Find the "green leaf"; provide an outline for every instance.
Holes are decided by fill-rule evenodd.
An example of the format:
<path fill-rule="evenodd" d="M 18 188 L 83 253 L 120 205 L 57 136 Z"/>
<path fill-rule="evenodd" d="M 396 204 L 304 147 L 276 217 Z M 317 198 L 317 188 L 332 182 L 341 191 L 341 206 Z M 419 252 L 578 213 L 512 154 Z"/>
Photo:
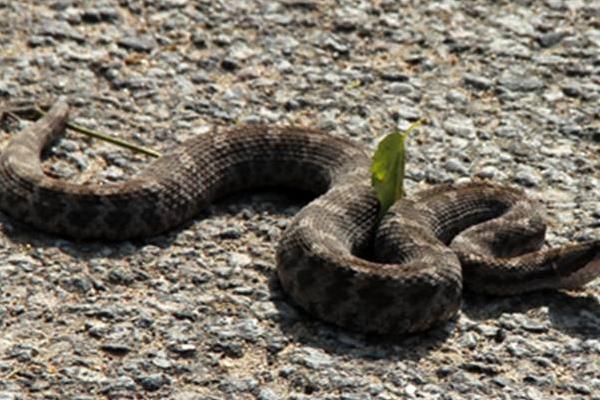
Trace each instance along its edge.
<path fill-rule="evenodd" d="M 405 131 L 401 133 L 397 131 L 389 134 L 380 142 L 372 160 L 371 170 L 372 176 L 371 180 L 381 206 L 379 214 L 380 218 L 394 203 L 394 202 L 404 196 L 404 191 L 403 184 L 405 173 L 405 141 L 411 131 L 417 128 L 427 121 L 425 119 L 421 119 L 414 123 Z"/>

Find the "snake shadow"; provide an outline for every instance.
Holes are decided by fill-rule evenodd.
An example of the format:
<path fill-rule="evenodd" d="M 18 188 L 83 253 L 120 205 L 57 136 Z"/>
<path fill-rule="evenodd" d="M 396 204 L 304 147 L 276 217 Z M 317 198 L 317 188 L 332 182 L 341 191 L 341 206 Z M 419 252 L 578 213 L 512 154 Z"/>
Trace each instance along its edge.
<path fill-rule="evenodd" d="M 589 292 L 579 291 L 542 290 L 513 296 L 503 297 L 479 294 L 467 291 L 464 294 L 464 299 L 461 311 L 467 317 L 475 321 L 496 320 L 507 314 L 523 314 L 529 312 L 540 314 L 539 320 L 547 319 L 548 323 L 538 324 L 534 322 L 532 326 L 524 326 L 520 328 L 543 332 L 547 329 L 547 325 L 570 336 L 584 339 L 596 338 L 600 337 L 600 299 Z"/>
<path fill-rule="evenodd" d="M 279 281 L 274 273 L 269 276 L 268 283 L 273 302 L 278 312 L 275 320 L 284 335 L 291 341 L 304 346 L 323 349 L 328 353 L 348 356 L 365 360 L 393 360 L 397 361 L 410 360 L 416 362 L 425 357 L 431 352 L 437 350 L 451 336 L 454 329 L 455 320 L 427 331 L 409 335 L 393 335 L 367 334 L 351 331 L 323 321 L 306 312 L 294 303 L 284 292 Z"/>
<path fill-rule="evenodd" d="M 175 230 L 159 236 L 141 239 L 118 241 L 85 240 L 79 241 L 40 231 L 34 228 L 15 220 L 0 212 L 0 236 L 6 238 L 17 247 L 21 247 L 45 249 L 56 249 L 76 259 L 87 261 L 100 257 L 111 259 L 122 259 L 136 254 L 144 245 L 154 245 L 162 249 L 166 248 L 176 240 L 176 236 L 180 229 L 184 229 L 188 223 Z M 195 221 L 193 220 L 188 224 L 190 225 Z"/>
<path fill-rule="evenodd" d="M 143 238 L 113 241 L 108 240 L 75 240 L 50 233 L 40 231 L 30 226 L 15 220 L 0 211 L 0 235 L 9 239 L 13 244 L 44 249 L 51 248 L 58 249 L 74 258 L 87 261 L 100 257 L 111 259 L 122 259 L 130 256 L 134 256 L 145 246 L 151 245 L 164 250 L 179 241 L 181 232 L 188 230 L 198 221 L 226 216 L 232 217 L 249 209 L 256 213 L 264 211 L 290 219 L 293 215 L 288 212 L 290 208 L 300 209 L 317 196 L 313 194 L 288 188 L 274 188 L 267 186 L 263 188 L 241 191 L 226 195 L 208 206 L 194 217 L 186 221 L 177 227 L 157 235 Z M 219 240 L 220 233 L 216 233 L 216 237 L 202 236 L 196 240 L 204 240 L 208 239 Z"/>
<path fill-rule="evenodd" d="M 290 341 L 308 346 L 321 348 L 330 353 L 336 353 L 366 360 L 408 360 L 417 361 L 440 348 L 455 331 L 456 319 L 428 331 L 410 335 L 368 335 L 349 331 L 324 322 L 301 310 L 283 291 L 274 268 L 264 271 L 272 301 L 279 313 L 272 320 Z M 600 302 L 591 295 L 585 296 L 557 291 L 545 291 L 508 297 L 493 297 L 466 292 L 461 312 L 472 320 L 480 321 L 499 318 L 508 313 L 522 313 L 544 307 L 548 307 L 548 318 L 552 327 L 573 336 L 584 338 L 594 338 L 600 336 Z M 227 197 L 178 228 L 158 236 L 144 239 L 118 242 L 89 241 L 77 242 L 41 232 L 15 221 L 0 212 L 0 224 L 3 234 L 15 244 L 44 248 L 57 248 L 75 258 L 85 261 L 100 257 L 119 259 L 136 255 L 146 244 L 167 250 L 178 238 L 178 234 L 199 220 L 222 215 L 232 215 L 231 205 L 235 205 L 233 214 L 241 207 L 254 202 L 248 200 L 249 193 L 238 193 Z M 277 193 L 266 190 L 263 194 L 272 204 L 272 212 L 283 215 L 288 206 L 301 206 L 309 201 L 311 196 L 300 193 Z"/>
<path fill-rule="evenodd" d="M 227 215 L 231 216 L 235 214 L 231 209 L 231 204 L 240 203 L 240 207 L 235 208 L 239 212 L 241 206 L 248 203 L 249 193 L 239 193 L 227 197 L 210 206 L 194 217 L 175 228 L 157 235 L 149 237 L 114 241 L 106 240 L 75 240 L 55 234 L 40 231 L 30 226 L 15 220 L 0 211 L 0 235 L 10 240 L 14 245 L 45 249 L 56 249 L 78 260 L 89 261 L 100 257 L 115 260 L 137 255 L 144 246 L 155 246 L 162 250 L 166 250 L 178 241 L 180 233 L 191 228 L 198 221 Z M 277 201 L 277 194 L 268 192 L 258 194 Z M 284 204 L 296 204 L 290 201 Z"/>
<path fill-rule="evenodd" d="M 352 332 L 324 322 L 303 311 L 288 297 L 280 286 L 273 260 L 273 268 L 259 270 L 264 274 L 273 303 L 279 312 L 271 319 L 289 341 L 325 349 L 329 352 L 342 354 L 365 359 L 407 359 L 417 361 L 439 347 L 452 332 L 452 323 L 417 335 L 407 336 L 394 336 L 368 335 Z M 18 248 L 22 246 L 33 248 L 57 250 L 66 254 L 75 259 L 86 262 L 99 258 L 118 260 L 138 255 L 145 246 L 151 245 L 165 251 L 177 242 L 181 232 L 191 227 L 195 222 L 207 218 L 237 215 L 245 206 L 256 207 L 257 202 L 267 202 L 269 211 L 277 215 L 289 216 L 289 208 L 301 207 L 314 197 L 307 193 L 273 191 L 267 190 L 233 194 L 217 202 L 199 215 L 177 228 L 155 237 L 133 240 L 111 242 L 101 241 L 75 241 L 39 231 L 0 213 L 0 232 Z"/>
<path fill-rule="evenodd" d="M 330 353 L 347 355 L 367 360 L 377 360 L 382 359 L 399 361 L 406 360 L 417 362 L 431 352 L 438 351 L 457 329 L 457 317 L 442 325 L 426 331 L 405 335 L 370 335 L 350 331 L 319 320 L 301 309 L 285 296 L 278 280 L 273 276 L 269 284 L 274 297 L 273 301 L 281 316 L 277 322 L 285 335 L 293 341 L 311 347 L 318 347 Z M 547 290 L 507 297 L 501 297 L 465 292 L 460 313 L 474 321 L 498 320 L 504 315 L 547 309 L 547 315 L 542 315 L 541 319 L 547 318 L 548 323 L 534 321 L 530 326 L 519 327 L 515 329 L 526 329 L 541 333 L 547 331 L 550 327 L 571 336 L 585 340 L 600 337 L 600 301 L 591 294 Z"/>

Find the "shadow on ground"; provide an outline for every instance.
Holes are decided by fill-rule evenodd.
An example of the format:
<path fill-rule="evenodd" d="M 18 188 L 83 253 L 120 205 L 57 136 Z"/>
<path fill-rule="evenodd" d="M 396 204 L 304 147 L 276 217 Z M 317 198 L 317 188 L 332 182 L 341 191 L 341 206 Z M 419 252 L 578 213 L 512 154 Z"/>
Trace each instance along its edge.
<path fill-rule="evenodd" d="M 596 338 L 600 335 L 600 302 L 598 298 L 585 292 L 570 292 L 554 290 L 545 290 L 508 297 L 502 297 L 465 293 L 462 311 L 468 318 L 477 321 L 493 319 L 500 319 L 504 314 L 525 313 L 531 310 L 547 308 L 547 314 L 548 322 L 553 328 L 571 336 L 583 339 Z M 521 327 L 527 330 L 543 332 L 548 326 L 540 325 L 526 326 Z"/>
<path fill-rule="evenodd" d="M 267 279 L 271 298 L 280 314 L 273 319 L 290 341 L 313 347 L 321 348 L 331 353 L 349 354 L 354 357 L 366 359 L 420 360 L 430 352 L 438 349 L 454 332 L 456 323 L 452 320 L 443 326 L 419 334 L 394 336 L 368 335 L 351 332 L 320 321 L 299 309 L 283 292 L 277 278 L 275 269 L 267 269 L 263 271 Z M 141 240 L 118 242 L 75 242 L 40 232 L 11 220 L 0 214 L 0 224 L 3 228 L 3 234 L 15 244 L 44 248 L 56 248 L 72 257 L 85 261 L 98 257 L 118 259 L 136 255 L 144 246 L 151 245 L 166 249 L 176 241 L 179 233 L 198 220 L 238 212 L 245 207 L 256 207 L 255 201 L 261 199 L 269 203 L 269 212 L 286 217 L 290 206 L 297 207 L 308 202 L 311 198 L 304 194 L 277 194 L 265 191 L 264 195 L 237 194 L 226 198 L 180 228 L 155 237 Z M 470 320 L 479 321 L 501 318 L 503 314 L 522 313 L 547 306 L 549 323 L 555 328 L 570 335 L 585 339 L 598 337 L 600 333 L 600 302 L 594 296 L 555 291 L 544 291 L 509 297 L 495 297 L 466 293 L 462 311 Z"/>

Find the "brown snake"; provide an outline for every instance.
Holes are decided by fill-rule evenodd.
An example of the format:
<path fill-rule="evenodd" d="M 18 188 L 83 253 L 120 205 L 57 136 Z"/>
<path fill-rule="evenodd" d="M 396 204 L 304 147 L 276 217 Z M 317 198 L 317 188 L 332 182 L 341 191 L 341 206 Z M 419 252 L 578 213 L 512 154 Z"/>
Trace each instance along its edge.
<path fill-rule="evenodd" d="M 438 186 L 397 202 L 378 225 L 377 218 L 379 204 L 369 184 L 369 156 L 358 144 L 305 128 L 261 126 L 240 127 L 195 137 L 154 162 L 139 175 L 123 183 L 100 185 L 78 185 L 51 178 L 43 173 L 40 158 L 43 149 L 64 131 L 69 107 L 63 102 L 57 102 L 45 116 L 12 139 L 0 157 L 0 209 L 15 219 L 44 231 L 77 239 L 99 239 L 116 240 L 155 235 L 175 227 L 195 216 L 210 203 L 229 193 L 243 189 L 265 186 L 291 187 L 320 195 L 297 214 L 286 229 L 277 247 L 277 272 L 284 289 L 302 308 L 322 319 L 353 330 L 381 333 L 401 333 L 425 330 L 456 315 L 460 306 L 463 285 L 474 291 L 497 294 L 513 294 L 545 288 L 578 288 L 600 274 L 600 240 L 542 250 L 546 226 L 537 211 L 537 205 L 517 189 L 483 182 Z"/>

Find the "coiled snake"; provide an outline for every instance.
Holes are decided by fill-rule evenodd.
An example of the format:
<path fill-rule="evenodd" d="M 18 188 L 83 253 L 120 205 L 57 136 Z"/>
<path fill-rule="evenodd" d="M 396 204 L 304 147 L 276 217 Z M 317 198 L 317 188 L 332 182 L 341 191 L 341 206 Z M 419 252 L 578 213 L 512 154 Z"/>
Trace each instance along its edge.
<path fill-rule="evenodd" d="M 157 160 L 139 175 L 123 183 L 100 185 L 78 185 L 51 178 L 43 173 L 40 162 L 41 153 L 64 129 L 68 113 L 68 105 L 59 100 L 44 117 L 13 138 L 0 156 L 0 209 L 13 218 L 42 230 L 77 239 L 101 239 L 116 240 L 154 235 L 175 227 L 192 217 L 214 200 L 234 191 L 265 185 L 291 187 L 320 195 L 301 210 L 290 223 L 277 246 L 277 272 L 284 290 L 304 309 L 322 319 L 353 330 L 380 333 L 401 333 L 425 330 L 456 315 L 460 306 L 463 284 L 472 290 L 496 294 L 512 294 L 545 288 L 577 288 L 600 274 L 600 240 L 541 251 L 546 227 L 534 204 L 521 190 L 484 182 L 441 185 L 397 202 L 378 225 L 378 202 L 369 183 L 369 158 L 363 148 L 352 142 L 306 128 L 262 126 L 239 127 L 194 138 Z"/>

